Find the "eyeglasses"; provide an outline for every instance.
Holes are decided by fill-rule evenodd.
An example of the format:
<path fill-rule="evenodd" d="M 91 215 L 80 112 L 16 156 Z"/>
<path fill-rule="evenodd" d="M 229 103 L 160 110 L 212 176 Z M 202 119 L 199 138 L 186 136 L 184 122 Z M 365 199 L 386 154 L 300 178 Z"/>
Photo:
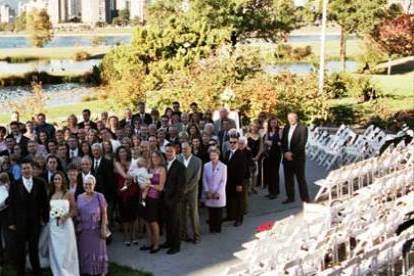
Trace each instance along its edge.
<path fill-rule="evenodd" d="M 232 144 L 236 144 L 238 142 L 234 141 L 231 141 L 228 143 Z"/>

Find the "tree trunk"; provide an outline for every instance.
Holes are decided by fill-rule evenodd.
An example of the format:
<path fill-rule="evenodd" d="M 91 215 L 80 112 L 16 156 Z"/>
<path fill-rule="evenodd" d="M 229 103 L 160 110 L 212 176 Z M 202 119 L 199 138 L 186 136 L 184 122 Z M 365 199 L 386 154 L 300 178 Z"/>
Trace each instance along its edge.
<path fill-rule="evenodd" d="M 344 27 L 341 27 L 340 38 L 340 59 L 342 71 L 345 71 L 346 69 L 346 34 L 343 28 Z"/>
<path fill-rule="evenodd" d="M 391 68 L 392 70 L 391 66 L 392 68 L 391 63 L 391 57 L 392 56 L 388 55 L 387 74 L 390 75 L 391 75 Z"/>

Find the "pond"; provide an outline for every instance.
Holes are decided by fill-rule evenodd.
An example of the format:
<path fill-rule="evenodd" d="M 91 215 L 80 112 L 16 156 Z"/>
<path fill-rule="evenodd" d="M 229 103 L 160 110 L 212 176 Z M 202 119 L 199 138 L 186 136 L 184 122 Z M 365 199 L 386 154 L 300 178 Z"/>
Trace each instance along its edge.
<path fill-rule="evenodd" d="M 92 42 L 96 36 L 90 35 L 58 35 L 53 37 L 52 41 L 48 43 L 45 47 L 63 47 L 86 46 L 91 46 L 94 44 Z M 0 48 L 25 48 L 32 47 L 29 39 L 25 36 L 0 36 Z M 129 43 L 132 38 L 131 34 L 125 33 L 127 34 L 111 35 L 102 35 L 102 45 L 106 45 L 111 46 L 119 44 Z M 288 42 L 320 42 L 320 35 L 316 34 L 297 34 L 293 35 L 289 35 Z M 326 37 L 326 41 L 339 41 L 339 35 L 333 34 L 328 34 Z M 351 36 L 347 39 L 355 39 L 355 36 Z"/>
<path fill-rule="evenodd" d="M 42 88 L 42 89 L 46 96 L 46 106 L 58 106 L 77 103 L 81 101 L 83 96 L 90 95 L 96 92 L 96 87 L 90 86 L 84 84 L 70 83 L 63 84 L 45 85 Z M 30 86 L 11 86 L 9 87 L 0 87 L 0 113 L 9 112 L 7 105 L 7 101 L 14 101 L 21 100 L 32 95 L 32 90 Z"/>
<path fill-rule="evenodd" d="M 82 61 L 76 61 L 69 59 L 56 60 L 52 59 L 53 60 L 42 60 L 20 63 L 9 63 L 5 61 L 0 61 L 0 73 L 17 74 L 22 74 L 30 72 L 46 72 L 51 74 L 56 73 L 69 72 L 78 73 L 82 73 L 90 71 L 94 68 L 93 67 L 100 64 L 102 60 L 100 59 L 93 59 Z"/>

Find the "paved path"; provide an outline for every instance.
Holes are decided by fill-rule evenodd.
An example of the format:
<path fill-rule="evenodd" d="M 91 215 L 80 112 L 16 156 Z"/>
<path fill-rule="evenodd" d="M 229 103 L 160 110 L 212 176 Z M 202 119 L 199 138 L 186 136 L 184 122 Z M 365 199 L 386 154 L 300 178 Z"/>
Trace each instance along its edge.
<path fill-rule="evenodd" d="M 262 223 L 271 220 L 277 220 L 301 212 L 302 204 L 298 201 L 292 204 L 286 205 L 280 203 L 286 198 L 283 186 L 281 194 L 276 200 L 270 200 L 264 197 L 267 191 L 262 191 L 257 195 L 252 195 L 249 199 L 249 212 L 244 221 L 242 227 L 234 228 L 231 223 L 225 223 L 222 234 L 209 234 L 205 221 L 207 216 L 206 208 L 201 210 L 202 238 L 201 243 L 197 245 L 183 243 L 181 253 L 171 256 L 167 255 L 165 251 L 161 251 L 157 254 L 153 255 L 140 251 L 139 248 L 145 241 L 140 241 L 140 246 L 126 247 L 121 243 L 120 235 L 115 235 L 114 240 L 110 247 L 110 260 L 119 264 L 151 272 L 156 276 L 169 275 L 222 275 L 225 269 L 238 262 L 233 253 L 242 249 L 241 245 L 246 242 L 254 239 L 255 231 L 256 227 Z M 317 192 L 318 187 L 312 182 L 326 176 L 326 171 L 311 161 L 307 163 L 307 176 L 310 193 L 313 197 Z M 281 182 L 284 187 L 284 180 Z"/>

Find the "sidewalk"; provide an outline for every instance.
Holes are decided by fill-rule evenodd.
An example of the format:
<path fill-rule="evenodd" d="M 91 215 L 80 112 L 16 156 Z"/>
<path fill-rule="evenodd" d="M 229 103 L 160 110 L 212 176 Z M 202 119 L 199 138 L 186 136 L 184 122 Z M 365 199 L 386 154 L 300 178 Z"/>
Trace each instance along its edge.
<path fill-rule="evenodd" d="M 255 231 L 256 227 L 262 223 L 271 220 L 277 220 L 301 212 L 302 206 L 297 195 L 297 201 L 293 204 L 286 205 L 280 204 L 285 198 L 283 175 L 281 172 L 281 195 L 275 200 L 270 200 L 264 197 L 268 191 L 262 191 L 257 195 L 250 196 L 249 201 L 249 213 L 245 218 L 242 226 L 234 228 L 230 222 L 224 224 L 223 231 L 221 234 L 209 234 L 207 226 L 205 222 L 207 215 L 206 209 L 200 210 L 200 220 L 202 228 L 201 243 L 196 245 L 186 243 L 182 243 L 182 248 L 180 253 L 172 256 L 166 254 L 164 250 L 154 255 L 145 252 L 139 251 L 139 247 L 146 241 L 141 240 L 139 246 L 126 247 L 121 241 L 120 235 L 116 233 L 114 240 L 110 247 L 110 261 L 118 264 L 127 266 L 145 271 L 152 272 L 154 276 L 171 275 L 222 275 L 228 267 L 237 263 L 239 261 L 233 255 L 233 253 L 242 249 L 241 245 L 246 242 L 254 239 Z M 310 192 L 313 197 L 317 192 L 317 186 L 313 182 L 326 176 L 324 168 L 319 167 L 313 162 L 309 161 L 307 164 L 307 178 Z"/>

